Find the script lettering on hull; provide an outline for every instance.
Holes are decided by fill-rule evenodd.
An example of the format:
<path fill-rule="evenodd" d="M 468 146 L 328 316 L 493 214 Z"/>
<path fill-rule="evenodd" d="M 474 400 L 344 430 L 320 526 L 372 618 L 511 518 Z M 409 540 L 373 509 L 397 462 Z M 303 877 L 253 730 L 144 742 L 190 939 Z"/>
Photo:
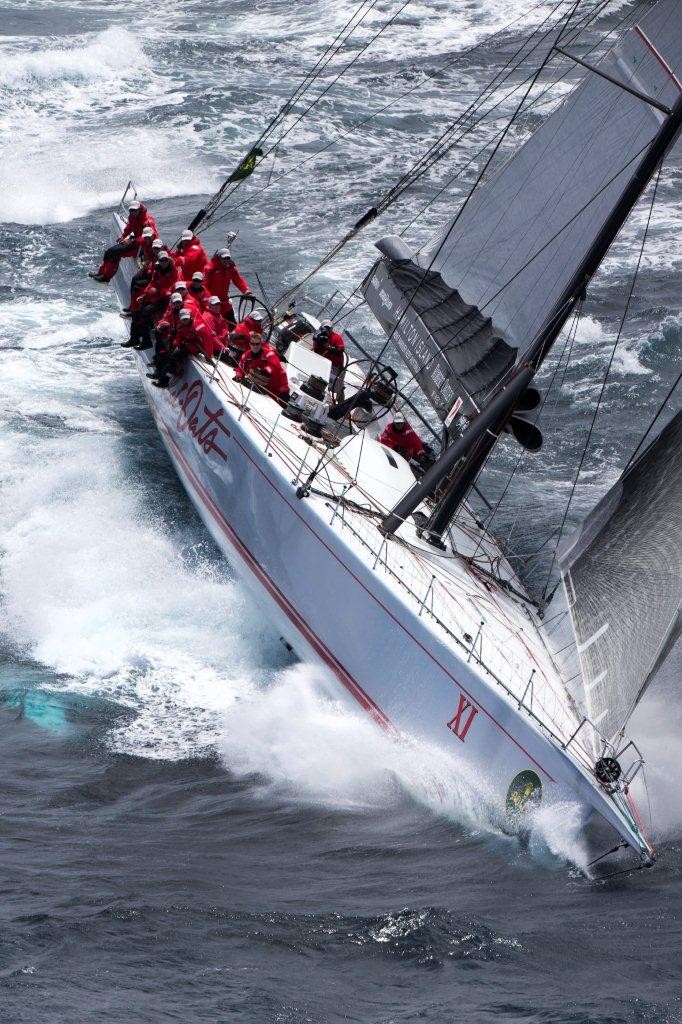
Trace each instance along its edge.
<path fill-rule="evenodd" d="M 212 408 L 204 403 L 204 386 L 202 381 L 196 380 L 191 383 L 187 382 L 176 385 L 167 392 L 170 403 L 178 410 L 177 427 L 178 433 L 188 432 L 193 436 L 205 454 L 216 453 L 223 461 L 227 462 L 227 454 L 219 442 L 230 436 L 230 431 L 222 421 L 224 410 L 219 406 Z"/>
<path fill-rule="evenodd" d="M 467 698 L 464 694 L 460 693 L 459 702 L 455 715 L 447 722 L 447 726 L 463 743 L 478 711 L 478 710 Z"/>

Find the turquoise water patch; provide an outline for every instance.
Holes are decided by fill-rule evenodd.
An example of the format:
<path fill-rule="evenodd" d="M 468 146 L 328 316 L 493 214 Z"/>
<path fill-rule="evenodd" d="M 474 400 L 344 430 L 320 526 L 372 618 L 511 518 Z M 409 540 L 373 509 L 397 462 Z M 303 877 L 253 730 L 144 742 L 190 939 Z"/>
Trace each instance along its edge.
<path fill-rule="evenodd" d="M 67 707 L 62 697 L 54 693 L 38 690 L 15 689 L 3 692 L 0 698 L 7 708 L 15 709 L 19 712 L 20 716 L 49 731 L 57 733 L 65 733 L 70 729 L 67 711 Z"/>

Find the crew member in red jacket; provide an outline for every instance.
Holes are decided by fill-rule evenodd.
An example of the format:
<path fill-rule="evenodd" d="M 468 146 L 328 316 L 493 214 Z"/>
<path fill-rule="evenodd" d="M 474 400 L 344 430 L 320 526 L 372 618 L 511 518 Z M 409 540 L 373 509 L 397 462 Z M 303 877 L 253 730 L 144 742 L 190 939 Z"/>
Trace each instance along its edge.
<path fill-rule="evenodd" d="M 226 347 L 230 325 L 221 312 L 221 301 L 218 296 L 210 295 L 206 308 L 203 314 L 204 320 L 213 331 L 216 337 L 217 343 L 217 349 L 213 354 L 218 357 Z"/>
<path fill-rule="evenodd" d="M 188 290 L 188 294 L 198 305 L 203 312 L 205 309 L 211 293 L 206 288 L 204 282 L 204 274 L 200 271 L 196 271 L 192 276 Z"/>
<path fill-rule="evenodd" d="M 167 251 L 161 250 L 150 281 L 131 305 L 132 312 L 120 314 L 131 319 L 131 332 L 129 340 L 122 347 L 147 348 L 151 346 L 151 331 L 155 321 L 166 309 L 172 292 L 177 272 Z"/>
<path fill-rule="evenodd" d="M 255 384 L 260 385 L 274 398 L 283 403 L 287 403 L 290 397 L 288 380 L 286 372 L 279 358 L 273 348 L 269 344 L 264 344 L 260 334 L 254 332 L 249 340 L 249 350 L 245 352 L 241 358 L 235 376 L 235 380 L 242 381 L 248 378 Z"/>
<path fill-rule="evenodd" d="M 199 301 L 191 295 L 185 281 L 176 281 L 174 288 L 176 291 L 180 292 L 183 297 L 184 305 L 195 315 L 203 315 L 203 307 Z"/>
<path fill-rule="evenodd" d="M 156 354 L 158 355 L 160 351 L 169 350 L 172 341 L 179 326 L 179 314 L 183 307 L 183 295 L 178 291 L 174 291 L 171 295 L 165 312 L 157 322 L 155 327 L 156 343 Z"/>
<path fill-rule="evenodd" d="M 187 308 L 181 308 L 177 315 L 177 326 L 170 345 L 159 352 L 156 357 L 156 370 L 146 375 L 153 379 L 155 386 L 162 388 L 167 387 L 172 377 L 181 372 L 187 356 L 204 356 L 210 360 L 216 343 L 215 337 L 209 327 L 199 316 L 195 317 Z"/>
<path fill-rule="evenodd" d="M 204 270 L 204 283 L 209 293 L 220 297 L 222 313 L 231 325 L 235 325 L 236 321 L 232 303 L 229 297 L 229 288 L 232 283 L 246 298 L 253 298 L 250 288 L 244 277 L 240 274 L 228 248 L 224 248 L 217 251 Z"/>
<path fill-rule="evenodd" d="M 177 262 L 179 271 L 181 270 L 184 278 L 188 281 L 196 271 L 203 271 L 208 259 L 207 255 L 199 238 L 191 230 L 187 229 L 182 232 L 180 240 L 174 254 Z"/>
<path fill-rule="evenodd" d="M 258 310 L 254 310 L 231 330 L 228 336 L 228 341 L 231 349 L 235 350 L 235 354 L 241 355 L 248 350 L 249 340 L 252 334 L 255 333 L 262 337 L 264 326 L 264 315 Z"/>
<path fill-rule="evenodd" d="M 417 459 L 424 455 L 425 449 L 423 442 L 412 428 L 407 423 L 402 413 L 398 412 L 393 417 L 392 422 L 388 424 L 379 438 L 380 442 L 389 448 L 396 451 L 408 460 Z"/>
<path fill-rule="evenodd" d="M 159 252 L 165 249 L 162 240 L 155 236 L 152 228 L 148 226 L 143 229 L 138 250 L 138 260 L 143 260 L 145 265 L 132 276 L 130 290 L 131 303 L 123 312 L 134 311 L 136 298 L 142 290 L 150 281 Z"/>
<path fill-rule="evenodd" d="M 121 258 L 136 256 L 139 248 L 142 232 L 145 227 L 151 227 L 155 235 L 159 233 L 154 219 L 148 212 L 146 206 L 137 200 L 133 200 L 130 204 L 128 211 L 128 220 L 115 244 L 107 249 L 104 255 L 102 263 L 96 272 L 90 272 L 88 276 L 101 283 L 108 283 L 117 271 Z"/>
<path fill-rule="evenodd" d="M 193 316 L 188 309 L 184 308 L 179 311 L 178 318 L 179 323 L 172 344 L 172 350 L 177 351 L 184 351 L 185 355 L 196 356 L 202 355 L 208 359 L 212 359 L 214 349 L 216 341 L 214 333 L 201 317 Z"/>
<path fill-rule="evenodd" d="M 343 397 L 344 371 L 346 361 L 344 340 L 341 334 L 333 330 L 331 321 L 326 320 L 321 322 L 319 329 L 313 336 L 313 351 L 329 360 L 333 366 L 330 375 L 329 386 L 337 401 L 341 401 Z"/>
<path fill-rule="evenodd" d="M 345 364 L 345 343 L 341 334 L 333 330 L 331 321 L 327 320 L 321 322 L 319 329 L 313 336 L 313 352 L 322 355 L 329 360 L 335 368 L 343 368 Z"/>

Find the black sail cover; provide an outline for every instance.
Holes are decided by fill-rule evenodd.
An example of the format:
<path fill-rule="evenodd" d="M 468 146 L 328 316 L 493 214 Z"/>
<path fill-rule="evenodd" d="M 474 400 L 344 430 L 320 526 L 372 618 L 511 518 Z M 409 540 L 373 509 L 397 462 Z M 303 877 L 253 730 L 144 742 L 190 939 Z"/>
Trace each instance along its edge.
<path fill-rule="evenodd" d="M 476 190 L 460 212 L 417 258 L 399 237 L 389 236 L 377 244 L 383 255 L 363 283 L 364 298 L 442 417 L 458 396 L 480 407 L 497 383 L 525 351 L 558 306 L 565 289 L 628 185 L 665 116 L 660 110 L 592 72 L 585 71 L 581 82 L 500 170 Z M 682 77 L 682 1 L 661 0 L 601 59 L 600 70 L 671 108 L 681 92 L 670 72 Z"/>
<path fill-rule="evenodd" d="M 622 727 L 680 634 L 682 591 L 682 410 L 596 506 L 578 531 L 558 553 L 580 657 L 588 715 L 604 736 L 611 737 Z"/>

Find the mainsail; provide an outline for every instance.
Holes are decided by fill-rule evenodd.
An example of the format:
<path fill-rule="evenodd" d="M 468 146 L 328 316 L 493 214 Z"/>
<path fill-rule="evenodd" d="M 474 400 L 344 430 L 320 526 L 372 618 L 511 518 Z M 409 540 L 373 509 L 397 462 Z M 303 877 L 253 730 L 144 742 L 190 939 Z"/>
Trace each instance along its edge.
<path fill-rule="evenodd" d="M 680 634 L 682 593 L 682 410 L 597 505 L 559 556 L 581 662 L 588 713 L 592 721 L 608 738 L 619 731 Z"/>
<path fill-rule="evenodd" d="M 682 74 L 682 4 L 677 0 L 661 0 L 601 60 L 599 70 L 655 102 L 655 106 L 592 71 L 490 181 L 477 189 L 459 212 L 417 258 L 400 239 L 389 237 L 377 244 L 383 255 L 362 284 L 366 301 L 415 374 L 441 417 L 447 412 L 451 398 L 462 397 L 464 413 L 479 408 L 547 324 L 562 315 L 562 297 L 633 178 L 666 117 L 660 106 L 673 108 L 681 93 L 675 72 Z"/>

